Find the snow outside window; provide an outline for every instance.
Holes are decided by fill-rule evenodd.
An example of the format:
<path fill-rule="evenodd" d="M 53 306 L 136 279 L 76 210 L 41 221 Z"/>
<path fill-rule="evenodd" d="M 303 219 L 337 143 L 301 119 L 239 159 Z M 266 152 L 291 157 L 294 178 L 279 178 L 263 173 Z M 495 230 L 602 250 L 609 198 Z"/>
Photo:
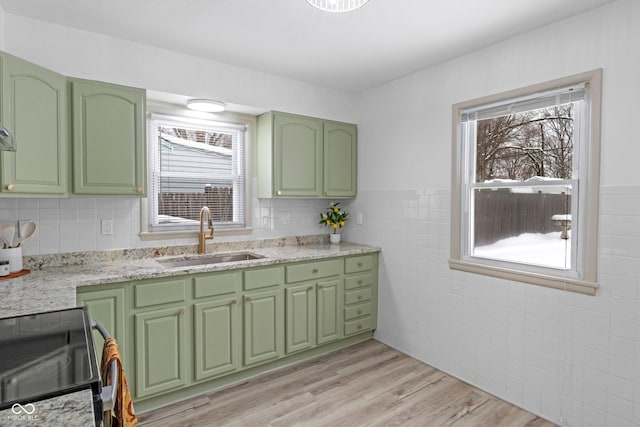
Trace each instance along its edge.
<path fill-rule="evenodd" d="M 229 123 L 220 123 L 180 117 L 153 115 L 150 122 L 151 186 L 149 206 L 150 227 L 152 231 L 188 230 L 199 227 L 199 213 L 203 206 L 209 207 L 215 228 L 240 228 L 245 226 L 245 140 L 246 126 Z"/>
<path fill-rule="evenodd" d="M 452 253 L 450 264 L 452 268 L 591 294 L 596 293 L 596 256 L 599 156 L 599 109 L 601 71 L 587 73 L 514 91 L 509 93 L 454 105 L 454 134 L 453 143 L 454 165 L 452 209 Z"/>

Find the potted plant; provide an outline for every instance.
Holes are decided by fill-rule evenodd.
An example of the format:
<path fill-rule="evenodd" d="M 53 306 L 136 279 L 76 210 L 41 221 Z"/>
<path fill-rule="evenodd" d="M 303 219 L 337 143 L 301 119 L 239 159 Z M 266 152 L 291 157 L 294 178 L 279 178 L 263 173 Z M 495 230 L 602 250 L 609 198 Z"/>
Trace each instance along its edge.
<path fill-rule="evenodd" d="M 343 227 L 346 223 L 349 214 L 343 210 L 339 207 L 339 203 L 330 202 L 329 206 L 326 211 L 320 213 L 320 220 L 319 224 L 324 224 L 324 225 L 333 229 L 333 232 L 330 236 L 331 243 L 340 243 L 340 233 L 338 233 L 338 230 Z"/>

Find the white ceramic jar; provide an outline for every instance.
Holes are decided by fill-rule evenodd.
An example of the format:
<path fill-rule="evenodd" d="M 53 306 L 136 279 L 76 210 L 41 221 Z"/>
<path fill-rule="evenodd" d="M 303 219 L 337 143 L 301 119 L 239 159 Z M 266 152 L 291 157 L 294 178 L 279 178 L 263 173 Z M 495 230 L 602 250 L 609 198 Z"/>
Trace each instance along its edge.
<path fill-rule="evenodd" d="M 0 277 L 4 276 L 8 276 L 10 273 L 10 262 L 7 260 L 3 261 L 0 261 Z"/>
<path fill-rule="evenodd" d="M 10 272 L 12 273 L 21 271 L 23 267 L 22 256 L 22 247 L 20 246 L 14 248 L 0 249 L 0 261 L 9 261 L 10 265 Z"/>

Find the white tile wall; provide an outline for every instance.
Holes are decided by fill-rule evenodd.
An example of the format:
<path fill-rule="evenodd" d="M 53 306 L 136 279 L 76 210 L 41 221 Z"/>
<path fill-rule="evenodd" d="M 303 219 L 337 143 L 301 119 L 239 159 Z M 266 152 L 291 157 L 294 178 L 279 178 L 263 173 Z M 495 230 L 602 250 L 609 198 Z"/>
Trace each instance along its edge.
<path fill-rule="evenodd" d="M 140 199 L 116 198 L 26 199 L 0 199 L 0 221 L 16 221 L 20 219 L 31 219 L 38 225 L 35 234 L 23 244 L 25 255 L 73 252 L 190 244 L 197 244 L 196 238 L 154 241 L 141 241 L 139 237 L 141 220 Z M 318 224 L 318 215 L 327 205 L 327 201 L 313 200 L 262 200 L 254 199 L 251 212 L 252 232 L 246 235 L 228 237 L 216 236 L 215 241 L 259 239 L 263 238 L 325 233 L 326 229 Z M 113 235 L 101 235 L 101 220 L 113 220 Z"/>
<path fill-rule="evenodd" d="M 640 187 L 610 188 L 601 189 L 601 212 L 599 230 L 599 289 L 596 296 L 588 296 L 449 270 L 447 263 L 449 252 L 449 190 L 421 189 L 409 191 L 361 191 L 357 200 L 345 204 L 348 212 L 363 214 L 363 225 L 352 223 L 344 230 L 346 239 L 381 246 L 380 281 L 380 312 L 377 338 L 417 358 L 494 394 L 535 412 L 563 426 L 640 426 L 640 222 Z"/>

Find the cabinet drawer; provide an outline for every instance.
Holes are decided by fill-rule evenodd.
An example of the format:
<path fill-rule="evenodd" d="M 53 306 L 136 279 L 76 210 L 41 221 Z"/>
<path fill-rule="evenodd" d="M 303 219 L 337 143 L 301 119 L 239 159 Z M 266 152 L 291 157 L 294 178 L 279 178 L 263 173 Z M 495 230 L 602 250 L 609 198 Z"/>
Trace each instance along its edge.
<path fill-rule="evenodd" d="M 134 286 L 134 302 L 136 308 L 144 307 L 175 302 L 185 301 L 186 279 L 177 279 L 158 282 L 153 282 L 138 284 Z"/>
<path fill-rule="evenodd" d="M 363 302 L 371 300 L 372 296 L 372 292 L 371 288 L 364 288 L 366 289 L 361 289 L 345 292 L 345 299 L 344 301 L 345 305 L 353 304 L 354 303 Z"/>
<path fill-rule="evenodd" d="M 226 273 L 206 275 L 196 276 L 194 280 L 193 291 L 194 298 L 199 298 L 233 293 L 239 290 L 240 277 L 240 273 L 235 272 L 231 273 Z"/>
<path fill-rule="evenodd" d="M 341 260 L 333 259 L 335 260 L 330 260 L 286 266 L 286 278 L 288 283 L 310 280 L 323 277 L 335 276 L 340 274 L 341 266 Z"/>
<path fill-rule="evenodd" d="M 371 270 L 373 263 L 373 259 L 372 255 L 366 255 L 362 256 L 352 257 L 345 259 L 345 274 L 354 273 L 362 271 Z"/>
<path fill-rule="evenodd" d="M 363 287 L 367 286 L 371 286 L 373 282 L 373 275 L 370 273 L 366 274 L 360 275 L 345 278 L 345 289 L 351 289 Z"/>
<path fill-rule="evenodd" d="M 346 322 L 344 328 L 344 332 L 345 336 L 355 334 L 369 330 L 373 329 L 373 322 L 371 316 L 367 316 L 367 317 L 360 319 L 348 322 Z"/>
<path fill-rule="evenodd" d="M 246 271 L 244 273 L 244 289 L 249 290 L 269 287 L 284 284 L 284 271 L 282 266 L 275 267 L 263 268 Z"/>
<path fill-rule="evenodd" d="M 344 317 L 345 321 L 348 320 L 354 319 L 359 317 L 366 316 L 370 315 L 372 311 L 372 305 L 369 301 L 368 303 L 360 304 L 347 307 L 344 310 Z"/>

